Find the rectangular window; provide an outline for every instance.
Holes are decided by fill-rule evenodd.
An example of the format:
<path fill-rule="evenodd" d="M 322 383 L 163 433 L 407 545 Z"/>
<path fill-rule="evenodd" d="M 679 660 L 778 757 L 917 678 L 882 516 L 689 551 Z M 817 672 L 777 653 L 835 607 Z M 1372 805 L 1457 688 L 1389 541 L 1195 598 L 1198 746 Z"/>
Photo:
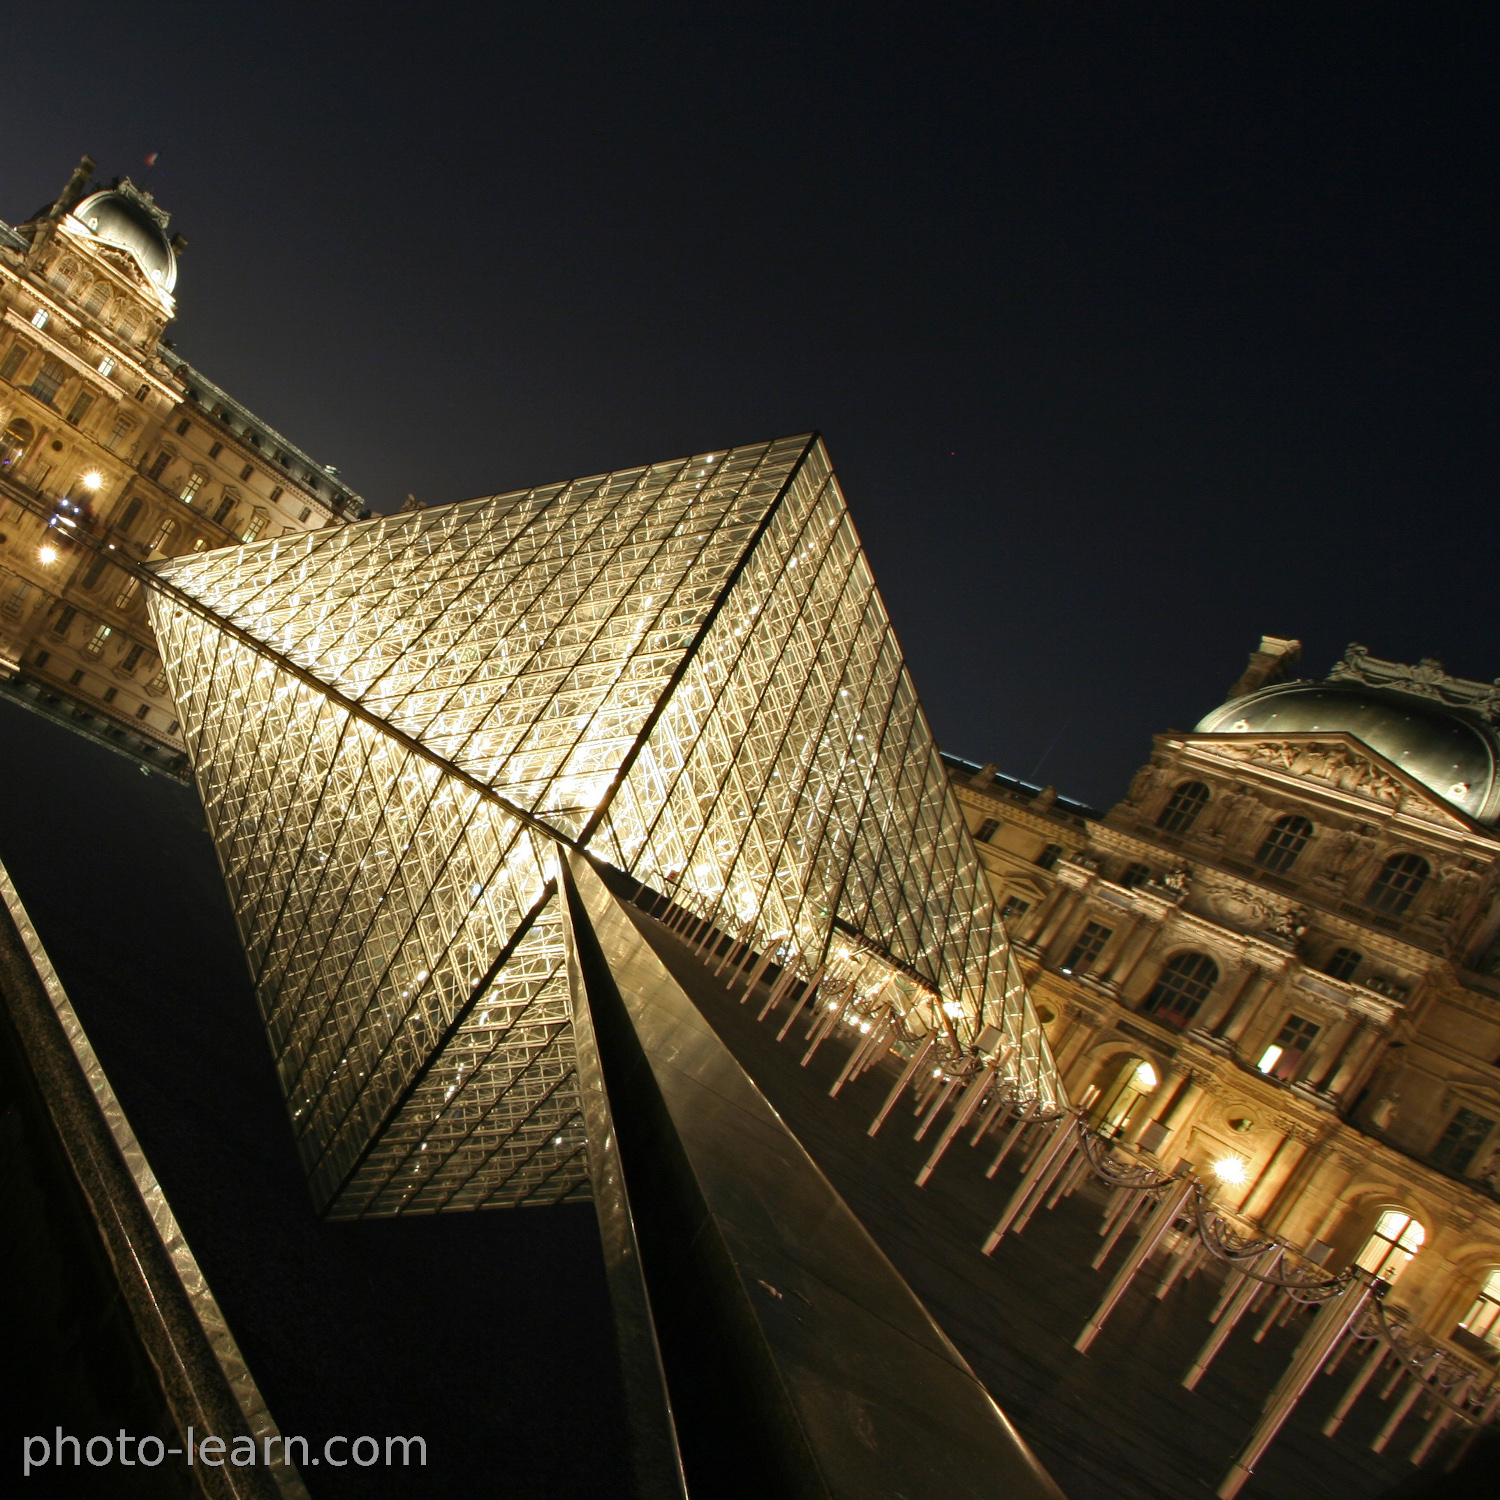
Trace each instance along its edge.
<path fill-rule="evenodd" d="M 1015 896 L 1010 896 L 1006 900 L 1001 910 L 1001 919 L 1008 924 L 1017 921 L 1030 909 L 1031 903 Z"/>
<path fill-rule="evenodd" d="M 176 735 L 180 726 L 180 722 L 174 719 L 169 724 L 167 728 L 168 735 Z"/>
<path fill-rule="evenodd" d="M 72 672 L 69 678 L 69 685 L 74 687 L 81 685 L 84 675 L 83 671 L 80 669 Z"/>
<path fill-rule="evenodd" d="M 159 481 L 171 458 L 170 454 L 164 451 L 156 456 L 148 471 L 148 477 L 154 481 Z"/>
<path fill-rule="evenodd" d="M 147 716 L 149 712 L 149 705 L 143 704 L 137 708 L 136 717 L 139 720 L 144 720 Z"/>
<path fill-rule="evenodd" d="M 988 818 L 981 823 L 974 836 L 977 841 L 988 842 L 999 827 L 1001 820 L 994 818 Z"/>
<path fill-rule="evenodd" d="M 101 624 L 90 637 L 83 647 L 85 653 L 97 659 L 102 653 L 106 642 L 113 633 L 111 627 Z"/>
<path fill-rule="evenodd" d="M 24 345 L 18 341 L 13 343 L 0 366 L 0 377 L 12 381 L 30 350 Z"/>
<path fill-rule="evenodd" d="M 252 477 L 254 470 L 252 465 L 246 464 L 243 468 L 240 474 L 240 480 L 243 482 L 247 481 Z"/>
<path fill-rule="evenodd" d="M 82 578 L 82 586 L 91 589 L 97 584 L 106 564 L 106 558 L 101 554 L 94 557 Z"/>
<path fill-rule="evenodd" d="M 142 384 L 138 389 L 136 396 L 136 401 L 144 402 L 148 397 L 150 388 L 148 384 Z"/>
<path fill-rule="evenodd" d="M 112 703 L 117 695 L 117 688 L 113 687 L 109 687 L 103 694 L 103 701 L 107 703 Z"/>
<path fill-rule="evenodd" d="M 64 607 L 53 627 L 54 633 L 60 637 L 65 636 L 76 614 L 76 610 L 72 607 Z"/>
<path fill-rule="evenodd" d="M 247 543 L 253 542 L 259 537 L 267 522 L 267 517 L 257 513 L 252 518 L 243 536 L 243 540 Z"/>
<path fill-rule="evenodd" d="M 1091 970 L 1111 935 L 1113 930 L 1091 920 L 1085 926 L 1063 966 L 1063 972 L 1084 973 Z"/>
<path fill-rule="evenodd" d="M 224 445 L 220 442 L 214 442 L 209 449 L 209 455 L 210 459 L 216 459 L 222 451 Z"/>
<path fill-rule="evenodd" d="M 1432 1161 L 1460 1175 L 1467 1169 L 1494 1129 L 1495 1121 L 1467 1108 L 1461 1108 L 1455 1114 L 1432 1150 Z"/>
<path fill-rule="evenodd" d="M 127 673 L 132 673 L 135 669 L 139 662 L 144 650 L 143 646 L 139 644 L 132 644 L 121 664 L 120 670 Z"/>
<path fill-rule="evenodd" d="M 115 361 L 110 356 L 106 356 L 100 360 L 97 368 L 100 375 L 106 377 L 112 374 L 115 368 Z"/>
<path fill-rule="evenodd" d="M 67 376 L 66 368 L 57 361 L 49 360 L 44 363 L 30 386 L 31 393 L 46 404 L 51 405 Z"/>
<path fill-rule="evenodd" d="M 206 476 L 195 472 L 189 476 L 180 494 L 180 499 L 185 503 L 190 505 L 195 497 L 201 489 L 206 480 Z"/>
<path fill-rule="evenodd" d="M 1151 871 L 1148 865 L 1138 862 L 1134 862 L 1127 865 L 1120 878 L 1120 884 L 1129 889 L 1147 882 L 1151 879 Z"/>
<path fill-rule="evenodd" d="M 300 523 L 305 523 L 309 519 L 311 512 L 311 507 L 303 507 L 298 518 Z"/>
<path fill-rule="evenodd" d="M 4 602 L 3 607 L 6 612 L 14 614 L 19 612 L 24 604 L 31 590 L 32 586 L 30 582 L 18 579 L 14 586 L 6 596 Z"/>
<path fill-rule="evenodd" d="M 1035 863 L 1043 869 L 1051 870 L 1064 853 L 1063 846 L 1048 843 L 1036 858 Z"/>
<path fill-rule="evenodd" d="M 184 418 L 176 425 L 176 431 L 179 436 L 186 436 L 191 431 L 191 424 L 188 418 Z"/>
<path fill-rule="evenodd" d="M 283 487 L 277 486 L 272 489 L 270 496 L 271 503 L 274 503 L 279 500 L 283 493 Z"/>
<path fill-rule="evenodd" d="M 33 315 L 31 319 L 32 325 L 40 330 L 46 328 L 49 320 L 49 315 L 47 311 L 39 308 Z"/>
<path fill-rule="evenodd" d="M 34 658 L 34 665 L 39 668 L 44 667 L 50 658 L 50 651 L 42 650 L 37 652 Z"/>
<path fill-rule="evenodd" d="M 1289 1015 L 1273 1043 L 1266 1048 L 1257 1064 L 1258 1070 L 1267 1075 L 1288 1082 L 1294 1081 L 1301 1070 L 1313 1041 L 1322 1029 L 1319 1025 L 1295 1015 Z"/>
<path fill-rule="evenodd" d="M 87 414 L 95 400 L 95 394 L 84 389 L 76 397 L 66 416 L 66 420 L 73 425 L 78 425 Z"/>
<path fill-rule="evenodd" d="M 110 451 L 115 451 L 121 441 L 131 429 L 132 424 L 129 418 L 119 416 L 114 423 L 109 434 L 104 440 L 104 446 Z"/>

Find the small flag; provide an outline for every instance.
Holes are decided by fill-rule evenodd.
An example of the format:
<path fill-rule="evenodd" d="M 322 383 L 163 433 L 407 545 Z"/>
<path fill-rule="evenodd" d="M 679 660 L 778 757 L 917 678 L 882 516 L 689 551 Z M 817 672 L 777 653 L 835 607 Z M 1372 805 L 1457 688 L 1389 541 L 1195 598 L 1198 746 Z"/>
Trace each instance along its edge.
<path fill-rule="evenodd" d="M 145 165 L 148 167 L 154 167 L 158 159 L 159 152 L 153 152 L 145 157 Z"/>

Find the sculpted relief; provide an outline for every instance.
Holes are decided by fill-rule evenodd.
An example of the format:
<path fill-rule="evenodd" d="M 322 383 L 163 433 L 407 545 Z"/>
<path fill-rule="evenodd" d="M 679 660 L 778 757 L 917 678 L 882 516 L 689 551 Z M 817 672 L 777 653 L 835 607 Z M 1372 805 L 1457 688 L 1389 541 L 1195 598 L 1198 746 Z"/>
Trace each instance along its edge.
<path fill-rule="evenodd" d="M 1226 744 L 1216 747 L 1221 755 L 1244 762 L 1266 765 L 1298 777 L 1306 777 L 1326 782 L 1341 790 L 1355 793 L 1392 805 L 1400 801 L 1407 789 L 1401 782 L 1346 746 L 1335 744 L 1291 744 L 1259 741 L 1248 743 Z"/>

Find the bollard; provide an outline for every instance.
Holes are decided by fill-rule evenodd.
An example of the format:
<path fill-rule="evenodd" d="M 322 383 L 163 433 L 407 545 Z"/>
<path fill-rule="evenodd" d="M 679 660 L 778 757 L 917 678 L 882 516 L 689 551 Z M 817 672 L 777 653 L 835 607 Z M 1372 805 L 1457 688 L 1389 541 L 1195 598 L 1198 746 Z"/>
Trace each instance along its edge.
<path fill-rule="evenodd" d="M 1074 1348 L 1085 1354 L 1096 1338 L 1105 1321 L 1123 1296 L 1131 1282 L 1164 1237 L 1196 1188 L 1196 1181 L 1190 1176 L 1184 1176 L 1168 1188 L 1161 1201 L 1147 1220 L 1137 1243 L 1121 1266 L 1098 1308 L 1075 1341 Z M 1190 1164 L 1185 1161 L 1179 1163 L 1179 1170 L 1186 1171 Z"/>
<path fill-rule="evenodd" d="M 1410 1382 L 1408 1388 L 1371 1444 L 1372 1451 L 1379 1453 L 1383 1451 L 1420 1396 L 1425 1392 L 1429 1378 L 1441 1358 L 1440 1351 L 1434 1351 L 1417 1370 L 1406 1369 Z"/>
<path fill-rule="evenodd" d="M 893 1086 L 880 1110 L 868 1128 L 867 1135 L 873 1137 L 881 1127 L 901 1095 L 928 1058 L 935 1045 L 936 1033 L 927 1038 L 915 1052 Z"/>
<path fill-rule="evenodd" d="M 1373 1278 L 1358 1272 L 1343 1290 L 1326 1302 L 1302 1339 L 1288 1369 L 1266 1400 L 1258 1425 L 1216 1492 L 1218 1500 L 1232 1500 L 1248 1480 L 1258 1462 L 1333 1349 L 1366 1307 L 1373 1289 Z"/>
<path fill-rule="evenodd" d="M 1252 1277 L 1241 1272 L 1230 1297 L 1216 1310 L 1215 1327 L 1181 1382 L 1188 1391 L 1195 1389 L 1202 1376 L 1238 1322 L 1248 1310 L 1260 1284 Z M 1262 1275 L 1272 1275 L 1284 1252 L 1282 1245 L 1273 1245 L 1256 1257 L 1249 1268 Z"/>
<path fill-rule="evenodd" d="M 941 1134 L 932 1152 L 915 1179 L 916 1186 L 925 1186 L 935 1168 L 957 1134 L 974 1114 L 993 1080 L 998 1069 L 1008 1057 L 1011 1049 L 993 1059 L 971 1080 L 960 1099 L 948 1124 Z"/>
<path fill-rule="evenodd" d="M 1039 1154 L 1030 1170 L 1025 1173 L 996 1225 L 982 1246 L 982 1253 L 991 1254 L 1016 1217 L 1038 1181 L 1057 1156 L 1073 1142 L 1072 1119 L 1065 1116 L 1058 1122 L 1045 1149 Z"/>
<path fill-rule="evenodd" d="M 1378 1335 L 1372 1341 L 1373 1347 L 1323 1427 L 1324 1434 L 1331 1437 L 1335 1435 L 1354 1404 L 1390 1352 L 1388 1347 Z"/>

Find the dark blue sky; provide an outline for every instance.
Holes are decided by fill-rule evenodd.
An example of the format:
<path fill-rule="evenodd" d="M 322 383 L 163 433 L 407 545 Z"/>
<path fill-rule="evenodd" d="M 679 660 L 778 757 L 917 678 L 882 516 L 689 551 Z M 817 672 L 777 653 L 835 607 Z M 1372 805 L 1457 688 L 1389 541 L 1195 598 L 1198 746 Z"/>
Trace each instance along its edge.
<path fill-rule="evenodd" d="M 179 351 L 387 510 L 410 490 L 435 503 L 817 427 L 825 433 L 941 742 L 950 750 L 1106 803 L 1117 797 L 1156 729 L 1188 726 L 1219 700 L 1261 632 L 1301 636 L 1319 676 L 1350 639 L 1403 660 L 1434 654 L 1466 676 L 1500 675 L 1495 629 L 1495 29 L 1487 7 L 1211 5 L 650 6 L 556 3 L 456 9 L 409 5 L 30 9 L 8 32 L 0 216 L 13 222 L 52 198 L 84 151 L 108 178 L 162 152 L 149 185 L 191 242 L 180 278 Z"/>

